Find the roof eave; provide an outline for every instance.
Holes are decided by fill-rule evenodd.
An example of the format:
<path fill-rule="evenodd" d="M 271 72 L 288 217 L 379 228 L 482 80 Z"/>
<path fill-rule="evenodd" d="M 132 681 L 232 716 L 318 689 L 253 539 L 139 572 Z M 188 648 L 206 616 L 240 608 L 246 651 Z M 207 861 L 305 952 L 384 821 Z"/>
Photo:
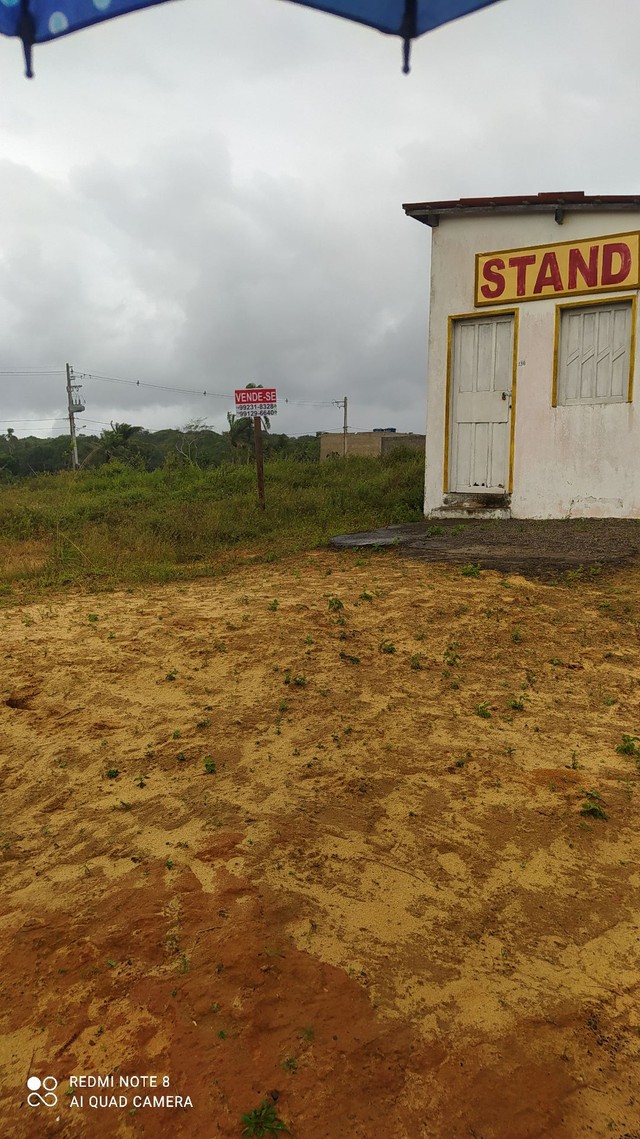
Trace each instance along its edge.
<path fill-rule="evenodd" d="M 581 202 L 573 202 L 560 200 L 545 202 L 532 201 L 519 204 L 502 204 L 438 206 L 430 203 L 403 204 L 403 210 L 409 216 L 431 227 L 438 226 L 440 218 L 458 216 L 486 216 L 496 214 L 551 213 L 586 212 L 640 212 L 640 196 L 633 199 L 622 200 L 618 199 L 600 199 Z"/>

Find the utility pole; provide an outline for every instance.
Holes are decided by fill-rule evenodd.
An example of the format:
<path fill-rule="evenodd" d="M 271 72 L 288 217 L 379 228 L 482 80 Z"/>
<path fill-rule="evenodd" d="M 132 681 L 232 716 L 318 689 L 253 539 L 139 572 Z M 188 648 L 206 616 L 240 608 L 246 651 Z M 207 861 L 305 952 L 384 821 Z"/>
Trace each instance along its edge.
<path fill-rule="evenodd" d="M 347 415 L 348 400 L 346 394 L 342 401 L 332 401 L 336 406 L 343 409 L 344 413 L 343 418 L 343 458 L 347 457 L 348 428 Z"/>
<path fill-rule="evenodd" d="M 70 428 L 71 444 L 72 466 L 73 470 L 77 470 L 79 466 L 75 425 L 75 414 L 83 412 L 86 407 L 77 394 L 82 386 L 74 382 L 75 378 L 72 366 L 67 362 L 66 370 L 68 409 Z"/>

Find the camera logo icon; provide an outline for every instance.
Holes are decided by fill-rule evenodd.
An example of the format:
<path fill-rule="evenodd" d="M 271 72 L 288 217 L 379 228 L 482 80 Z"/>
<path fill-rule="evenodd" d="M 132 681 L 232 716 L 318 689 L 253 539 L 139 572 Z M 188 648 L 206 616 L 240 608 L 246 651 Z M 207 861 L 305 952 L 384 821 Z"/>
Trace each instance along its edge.
<path fill-rule="evenodd" d="M 26 1081 L 29 1092 L 27 1099 L 27 1103 L 31 1107 L 43 1106 L 49 1108 L 55 1107 L 58 1101 L 58 1097 L 55 1093 L 58 1083 L 57 1079 L 53 1076 L 46 1076 L 41 1079 L 36 1076 L 30 1076 Z"/>

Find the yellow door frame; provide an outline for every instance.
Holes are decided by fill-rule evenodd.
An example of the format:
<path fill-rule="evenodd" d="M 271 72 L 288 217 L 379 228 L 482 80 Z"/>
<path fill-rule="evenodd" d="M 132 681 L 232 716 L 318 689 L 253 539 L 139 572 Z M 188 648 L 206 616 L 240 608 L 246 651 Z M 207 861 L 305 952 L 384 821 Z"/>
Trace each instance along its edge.
<path fill-rule="evenodd" d="M 513 484 L 515 426 L 516 402 L 519 308 L 505 308 L 450 315 L 448 316 L 445 421 L 443 487 L 443 494 L 449 493 L 449 466 L 452 399 L 452 363 L 453 329 L 454 323 L 469 320 L 478 321 L 487 318 L 509 315 L 513 317 L 513 351 L 510 438 L 509 448 L 509 465 L 507 493 L 512 493 Z"/>

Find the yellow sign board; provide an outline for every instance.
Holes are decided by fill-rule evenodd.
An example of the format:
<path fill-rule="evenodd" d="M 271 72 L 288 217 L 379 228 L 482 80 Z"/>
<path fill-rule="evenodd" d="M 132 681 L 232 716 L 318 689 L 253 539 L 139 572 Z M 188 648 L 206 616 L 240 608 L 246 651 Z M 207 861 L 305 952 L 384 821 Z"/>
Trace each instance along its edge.
<path fill-rule="evenodd" d="M 640 287 L 640 233 L 626 233 L 569 242 L 482 254 L 476 255 L 476 279 L 475 306 L 493 305 Z"/>

